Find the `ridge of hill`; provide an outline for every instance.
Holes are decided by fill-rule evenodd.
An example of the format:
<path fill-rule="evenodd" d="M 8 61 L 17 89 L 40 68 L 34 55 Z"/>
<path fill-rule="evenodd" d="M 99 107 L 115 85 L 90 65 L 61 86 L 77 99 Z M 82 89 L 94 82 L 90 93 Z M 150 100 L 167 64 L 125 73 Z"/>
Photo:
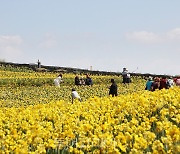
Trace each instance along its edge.
<path fill-rule="evenodd" d="M 42 72 L 51 72 L 68 73 L 79 73 L 97 75 L 115 75 L 119 76 L 123 74 L 120 72 L 101 71 L 97 71 L 85 69 L 75 68 L 68 67 L 52 66 L 40 65 L 39 69 L 38 66 L 38 64 L 34 63 L 25 64 L 26 63 L 21 64 L 23 63 L 20 63 L 4 62 L 0 62 L 0 65 L 6 66 L 19 67 L 26 67 L 32 69 L 33 71 Z M 155 77 L 155 76 L 158 77 L 172 77 L 169 75 L 161 75 L 157 74 L 143 73 L 145 74 L 141 73 L 131 73 L 130 71 L 130 75 L 132 76 L 136 76 L 145 77 L 145 78 L 150 76 Z"/>

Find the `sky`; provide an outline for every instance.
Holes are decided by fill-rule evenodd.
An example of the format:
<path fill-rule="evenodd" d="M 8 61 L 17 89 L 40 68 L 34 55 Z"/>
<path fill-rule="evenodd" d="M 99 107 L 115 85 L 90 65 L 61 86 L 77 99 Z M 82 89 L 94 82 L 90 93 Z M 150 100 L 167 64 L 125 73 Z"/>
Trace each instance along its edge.
<path fill-rule="evenodd" d="M 158 74 L 175 75 L 180 75 L 180 13 L 180 0 L 110 0 L 24 0 L 0 0 L 0 61 L 28 64 L 37 63 L 38 58 L 43 65 L 77 68 L 104 71 L 121 72 L 124 67 L 128 68 L 129 72 Z"/>

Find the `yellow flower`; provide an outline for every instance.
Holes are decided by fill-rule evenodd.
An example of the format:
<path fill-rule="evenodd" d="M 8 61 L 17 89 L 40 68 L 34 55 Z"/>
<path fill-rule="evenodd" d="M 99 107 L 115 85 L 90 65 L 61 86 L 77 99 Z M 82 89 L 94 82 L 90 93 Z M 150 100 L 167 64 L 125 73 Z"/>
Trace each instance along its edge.
<path fill-rule="evenodd" d="M 37 148 L 36 152 L 39 153 L 44 154 L 42 153 L 46 153 L 46 150 L 43 144 L 40 144 Z"/>

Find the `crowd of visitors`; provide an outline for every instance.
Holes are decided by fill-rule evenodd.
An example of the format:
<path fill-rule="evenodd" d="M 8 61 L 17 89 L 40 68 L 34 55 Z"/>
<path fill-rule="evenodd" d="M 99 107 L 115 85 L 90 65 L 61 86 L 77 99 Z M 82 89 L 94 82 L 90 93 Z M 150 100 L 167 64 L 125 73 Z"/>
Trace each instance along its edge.
<path fill-rule="evenodd" d="M 149 77 L 147 82 L 146 83 L 145 90 L 154 91 L 158 89 L 160 90 L 163 89 L 168 89 L 174 86 L 174 85 L 179 86 L 180 86 L 180 76 L 175 78 L 170 77 L 168 78 L 164 77 L 158 78 L 160 77 L 155 77 L 154 79 L 151 77 Z"/>
<path fill-rule="evenodd" d="M 74 80 L 75 80 L 75 85 L 91 85 L 92 87 L 93 83 L 93 82 L 91 78 L 88 74 L 86 74 L 86 78 L 85 79 L 83 78 L 79 78 L 79 76 L 77 75 Z"/>
<path fill-rule="evenodd" d="M 179 86 L 180 86 L 180 76 L 175 78 L 171 77 L 168 78 L 164 77 L 154 77 L 149 76 L 148 78 L 145 86 L 145 90 L 152 91 L 164 89 L 168 89 L 174 86 L 174 85 Z M 86 74 L 86 78 L 80 77 L 78 76 L 80 75 L 76 75 L 74 79 L 74 84 L 77 86 L 91 86 L 93 85 L 93 81 L 89 74 Z M 118 87 L 114 79 L 112 79 L 110 80 L 111 84 L 109 88 L 109 95 L 111 95 L 113 97 L 118 95 Z M 127 84 L 131 83 L 131 77 L 130 73 L 129 73 L 127 68 L 123 68 L 122 75 L 123 80 L 122 81 L 123 84 Z M 54 81 L 55 86 L 60 87 L 60 85 L 63 81 L 62 74 L 59 74 L 58 76 Z M 79 99 L 77 100 L 81 101 L 81 98 L 77 91 L 73 88 L 72 89 L 72 104 L 74 99 Z"/>

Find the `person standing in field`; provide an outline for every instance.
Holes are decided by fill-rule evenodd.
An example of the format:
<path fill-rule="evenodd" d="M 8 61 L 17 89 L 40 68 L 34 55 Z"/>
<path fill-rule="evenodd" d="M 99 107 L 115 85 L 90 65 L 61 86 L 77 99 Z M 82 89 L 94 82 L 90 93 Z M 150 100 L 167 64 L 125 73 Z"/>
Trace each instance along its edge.
<path fill-rule="evenodd" d="M 180 86 L 180 76 L 178 76 L 175 81 L 176 86 Z"/>
<path fill-rule="evenodd" d="M 165 89 L 167 89 L 167 81 L 166 77 L 162 77 L 160 80 L 160 87 L 159 88 L 160 90 L 164 88 Z"/>
<path fill-rule="evenodd" d="M 117 85 L 114 79 L 111 79 L 111 83 L 112 83 L 110 87 L 109 88 L 109 95 L 112 95 L 112 97 L 117 96 Z"/>
<path fill-rule="evenodd" d="M 39 58 L 37 64 L 38 64 L 38 68 L 41 68 L 41 62 L 39 60 Z"/>
<path fill-rule="evenodd" d="M 81 85 L 80 80 L 78 74 L 75 78 L 75 85 Z"/>
<path fill-rule="evenodd" d="M 167 88 L 170 88 L 174 86 L 175 84 L 172 77 L 169 77 L 169 79 L 167 79 Z"/>
<path fill-rule="evenodd" d="M 128 68 L 123 68 L 122 76 L 123 78 L 123 82 L 124 84 L 132 82 L 131 81 L 130 74 L 127 69 Z"/>
<path fill-rule="evenodd" d="M 151 76 L 148 78 L 148 82 L 147 80 L 145 90 L 151 91 L 152 90 L 152 86 L 153 80 Z"/>
<path fill-rule="evenodd" d="M 91 85 L 91 87 L 93 83 L 92 80 L 88 74 L 87 73 L 85 81 L 85 85 Z"/>
<path fill-rule="evenodd" d="M 77 100 L 81 101 L 81 98 L 76 90 L 73 88 L 72 91 L 72 104 L 74 100 L 75 99 L 79 99 Z"/>
<path fill-rule="evenodd" d="M 57 78 L 55 80 L 54 78 L 54 83 L 56 87 L 60 87 L 60 83 L 63 82 L 62 78 L 62 74 L 59 74 Z"/>
<path fill-rule="evenodd" d="M 160 85 L 160 80 L 157 76 L 156 78 L 155 76 L 154 81 L 152 84 L 152 91 L 154 91 L 158 89 L 159 89 Z"/>

